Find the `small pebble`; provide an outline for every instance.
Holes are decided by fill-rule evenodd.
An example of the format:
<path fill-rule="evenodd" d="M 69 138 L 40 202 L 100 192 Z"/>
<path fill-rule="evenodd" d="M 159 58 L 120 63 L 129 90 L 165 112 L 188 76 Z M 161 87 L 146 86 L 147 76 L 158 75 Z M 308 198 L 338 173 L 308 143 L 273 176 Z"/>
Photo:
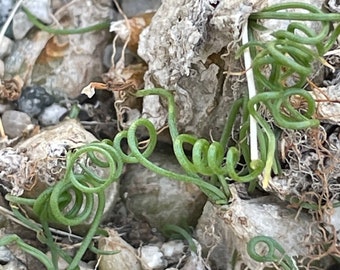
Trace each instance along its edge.
<path fill-rule="evenodd" d="M 328 0 L 330 1 L 325 1 L 325 5 L 327 9 L 331 12 L 335 13 L 339 13 L 340 11 L 340 6 L 337 0 Z M 340 267 L 338 268 L 339 270 L 340 268 Z"/>
<path fill-rule="evenodd" d="M 146 246 L 141 247 L 141 256 L 142 262 L 146 264 L 148 268 L 155 269 L 162 269 L 167 266 L 165 265 L 167 264 L 165 260 L 163 258 L 163 253 L 161 252 L 159 247 L 155 246 L 148 245 Z"/>
<path fill-rule="evenodd" d="M 21 111 L 26 113 L 32 117 L 39 115 L 42 111 L 45 108 L 49 106 L 54 102 L 54 97 L 49 94 L 46 91 L 43 87 L 37 86 L 31 86 L 33 87 L 28 87 L 24 88 L 22 94 L 17 103 L 18 105 L 18 109 Z"/>
<path fill-rule="evenodd" d="M 29 31 L 33 26 L 33 24 L 29 20 L 26 14 L 22 11 L 18 11 L 15 15 L 13 19 L 12 25 L 12 29 L 15 40 L 20 40 L 24 38 Z"/>
<path fill-rule="evenodd" d="M 0 7 L 1 5 L 0 12 L 0 29 L 2 26 L 6 21 L 9 15 L 14 4 L 14 1 L 12 0 L 0 0 Z"/>
<path fill-rule="evenodd" d="M 12 110 L 8 110 L 3 113 L 2 118 L 2 122 L 4 129 L 6 135 L 10 138 L 14 138 L 20 136 L 25 129 L 31 124 L 32 124 L 31 119 L 29 115 L 23 112 Z"/>
<path fill-rule="evenodd" d="M 2 270 L 23 270 L 28 268 L 15 257 L 15 253 L 12 253 L 8 248 L 4 246 L 0 246 L 0 263 L 1 261 L 0 268 Z M 0 235 L 0 239 L 6 235 L 2 234 Z"/>
<path fill-rule="evenodd" d="M 51 24 L 52 23 L 52 19 L 50 15 L 52 14 L 50 6 L 49 0 L 36 0 L 34 1 L 25 1 L 24 5 L 30 12 L 42 22 L 47 24 Z M 26 35 L 28 32 L 33 26 L 32 22 L 29 20 L 25 12 L 21 11 L 18 11 L 15 15 L 13 19 L 13 27 L 12 27 L 14 38 L 17 40 L 23 39 Z"/>
<path fill-rule="evenodd" d="M 5 111 L 13 109 L 13 104 L 8 102 L 9 103 L 0 103 L 0 114 L 3 114 Z"/>
<path fill-rule="evenodd" d="M 0 59 L 2 59 L 9 55 L 11 53 L 14 43 L 12 40 L 5 36 L 4 36 L 2 41 L 0 45 Z"/>
<path fill-rule="evenodd" d="M 0 77 L 1 79 L 4 75 L 4 63 L 0 58 Z"/>
<path fill-rule="evenodd" d="M 179 257 L 178 260 L 184 253 L 185 246 L 182 240 L 173 240 L 173 241 L 169 241 L 164 243 L 161 248 L 162 253 L 163 251 L 164 256 L 168 258 Z"/>
<path fill-rule="evenodd" d="M 129 0 L 123 0 L 121 4 L 121 7 L 126 15 L 127 16 L 129 17 L 134 16 L 137 14 L 143 13 L 143 12 L 151 10 L 156 10 L 158 9 L 162 2 L 163 1 L 157 0 L 145 0 L 141 1 Z"/>
<path fill-rule="evenodd" d="M 34 1 L 25 1 L 24 6 L 36 17 L 41 21 L 46 24 L 50 24 L 53 22 L 51 14 L 53 14 L 52 13 L 50 5 L 50 0 L 36 0 Z"/>
<path fill-rule="evenodd" d="M 3 264 L 7 263 L 14 259 L 14 258 L 11 252 L 8 248 L 4 246 L 0 246 L 0 260 L 2 263 Z"/>
<path fill-rule="evenodd" d="M 58 123 L 59 123 L 60 118 L 67 112 L 67 109 L 58 104 L 55 103 L 45 108 L 39 116 L 38 121 L 39 119 L 40 124 L 44 126 L 54 125 Z"/>
<path fill-rule="evenodd" d="M 119 233 L 114 230 L 115 229 L 106 228 L 107 234 L 108 232 L 108 237 L 100 236 L 98 243 L 98 249 L 105 251 L 120 251 L 116 254 L 102 256 L 99 261 L 99 265 L 98 270 L 110 270 L 114 269 L 121 270 L 141 270 L 140 261 L 133 247 L 131 246 L 125 241 L 120 237 Z"/>

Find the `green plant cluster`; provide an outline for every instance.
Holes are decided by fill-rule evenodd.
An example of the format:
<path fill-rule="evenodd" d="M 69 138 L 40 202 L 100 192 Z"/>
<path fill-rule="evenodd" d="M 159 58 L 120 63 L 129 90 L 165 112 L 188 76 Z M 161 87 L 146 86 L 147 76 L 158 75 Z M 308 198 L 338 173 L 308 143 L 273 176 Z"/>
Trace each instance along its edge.
<path fill-rule="evenodd" d="M 264 182 L 268 183 L 272 169 L 277 174 L 279 162 L 275 163 L 276 140 L 273 130 L 267 122 L 255 109 L 257 104 L 263 104 L 273 117 L 275 125 L 280 128 L 293 129 L 304 129 L 319 126 L 319 121 L 313 118 L 315 111 L 315 101 L 308 91 L 304 89 L 307 82 L 307 78 L 312 75 L 314 61 L 324 62 L 322 57 L 334 44 L 340 32 L 339 25 L 330 33 L 332 23 L 335 19 L 339 21 L 340 16 L 326 13 L 311 5 L 297 2 L 289 2 L 271 6 L 257 13 L 251 15 L 249 25 L 249 43 L 243 45 L 239 51 L 238 56 L 247 48 L 251 48 L 252 62 L 252 67 L 254 75 L 257 94 L 248 103 L 249 113 L 255 118 L 259 125 L 259 133 L 266 133 L 266 138 L 264 142 L 259 140 L 262 160 L 266 160 L 266 165 L 263 174 L 265 178 Z M 256 20 L 261 19 L 300 20 L 319 21 L 321 30 L 317 33 L 312 28 L 301 22 L 291 22 L 285 30 L 281 29 L 272 33 L 273 40 L 265 42 L 257 41 L 255 35 L 256 29 L 267 30 Z M 292 106 L 292 98 L 306 102 L 306 108 Z M 306 11 L 294 13 L 286 11 L 290 9 L 300 9 Z"/>
<path fill-rule="evenodd" d="M 96 249 L 93 244 L 93 237 L 105 234 L 99 227 L 103 215 L 105 204 L 105 196 L 104 191 L 107 186 L 116 181 L 122 172 L 122 162 L 116 162 L 121 159 L 113 148 L 101 143 L 92 143 L 68 155 L 65 177 L 55 185 L 47 189 L 35 199 L 30 199 L 18 197 L 7 194 L 5 197 L 9 202 L 16 217 L 23 223 L 36 232 L 38 240 L 47 245 L 51 253 L 51 259 L 35 248 L 26 244 L 16 235 L 8 235 L 0 239 L 0 246 L 14 242 L 25 251 L 36 257 L 45 265 L 47 269 L 58 269 L 58 261 L 61 258 L 69 264 L 68 269 L 78 269 L 79 262 L 88 248 L 99 254 L 114 254 L 117 252 L 105 252 Z M 65 228 L 71 228 L 78 225 L 82 225 L 86 222 L 90 222 L 89 228 L 78 249 L 76 254 L 73 258 L 64 250 L 60 246 L 55 240 L 51 231 L 50 227 L 54 225 L 61 225 Z M 39 220 L 41 227 L 17 210 L 25 206 L 31 208 L 34 214 Z M 107 168 L 110 174 L 107 178 L 101 178 L 94 173 L 94 168 L 96 167 Z M 75 173 L 79 170 L 78 165 L 82 168 L 81 173 Z"/>
<path fill-rule="evenodd" d="M 250 25 L 252 29 L 250 36 L 250 42 L 242 47 L 240 53 L 247 47 L 251 47 L 253 58 L 252 66 L 256 82 L 257 95 L 248 102 L 250 114 L 253 115 L 267 136 L 267 174 L 273 164 L 269 160 L 274 159 L 276 146 L 274 133 L 266 122 L 254 108 L 254 104 L 263 103 L 270 112 L 276 125 L 281 128 L 292 129 L 304 129 L 320 125 L 317 119 L 312 119 L 315 109 L 315 102 L 311 95 L 304 89 L 308 78 L 312 73 L 313 61 L 324 63 L 322 56 L 331 49 L 340 34 L 340 24 L 332 30 L 332 23 L 340 20 L 340 15 L 325 13 L 321 10 L 309 4 L 294 2 L 289 2 L 271 6 L 250 16 Z M 261 235 L 253 237 L 248 243 L 247 250 L 250 257 L 257 262 L 270 262 L 284 270 L 299 269 L 292 257 L 288 256 L 283 247 L 272 237 Z M 266 30 L 258 23 L 258 19 L 296 20 L 291 22 L 285 30 L 278 30 L 272 33 L 273 40 L 265 43 L 254 40 L 254 29 Z M 291 97 L 299 97 L 306 102 L 307 107 L 303 108 L 292 107 Z M 316 21 L 320 23 L 320 29 L 318 33 L 304 23 L 295 21 Z M 307 204 L 302 207 L 316 210 L 316 205 Z M 299 9 L 306 12 L 287 12 L 288 9 Z"/>
<path fill-rule="evenodd" d="M 246 48 L 250 48 L 253 58 L 253 68 L 256 81 L 257 95 L 249 100 L 245 97 L 236 101 L 231 109 L 220 140 L 211 142 L 206 139 L 187 134 L 180 134 L 176 125 L 176 109 L 173 92 L 159 88 L 136 91 L 136 97 L 143 97 L 149 95 L 159 95 L 168 102 L 168 124 L 173 146 L 173 150 L 179 163 L 186 173 L 180 174 L 164 169 L 151 162 L 148 158 L 153 152 L 157 143 L 157 132 L 153 124 L 148 119 L 138 119 L 126 130 L 119 132 L 112 141 L 106 140 L 91 143 L 68 154 L 65 178 L 45 191 L 37 199 L 26 199 L 7 195 L 6 199 L 11 202 L 12 210 L 23 223 L 32 224 L 31 220 L 21 214 L 16 208 L 24 205 L 31 207 L 43 227 L 32 225 L 36 231 L 39 240 L 47 245 L 52 255 L 52 262 L 40 251 L 26 244 L 17 235 L 9 235 L 0 239 L 0 245 L 6 245 L 14 242 L 25 251 L 36 257 L 49 269 L 57 269 L 58 261 L 60 257 L 70 264 L 68 269 L 77 269 L 80 261 L 86 250 L 93 247 L 93 237 L 100 233 L 98 229 L 105 204 L 104 190 L 108 185 L 118 180 L 122 173 L 124 164 L 139 163 L 152 171 L 175 180 L 191 183 L 199 187 L 211 201 L 217 204 L 227 204 L 230 197 L 228 185 L 229 181 L 250 182 L 253 189 L 259 174 L 268 176 L 279 171 L 279 163 L 275 161 L 276 141 L 273 129 L 254 107 L 262 103 L 270 112 L 274 120 L 275 125 L 281 128 L 300 129 L 316 126 L 320 123 L 313 118 L 315 111 L 315 103 L 311 95 L 304 88 L 307 77 L 311 75 L 313 61 L 318 60 L 332 46 L 340 31 L 338 26 L 329 37 L 331 23 L 334 19 L 313 6 L 294 2 L 275 5 L 250 16 L 250 42 L 239 49 L 239 57 Z M 309 12 L 303 14 L 305 20 L 321 21 L 322 30 L 318 33 L 301 23 L 291 23 L 286 30 L 279 30 L 273 33 L 273 40 L 266 42 L 255 41 L 254 31 L 259 28 L 258 19 L 276 18 L 283 19 L 298 19 L 289 12 L 278 12 L 291 8 L 302 9 Z M 81 225 L 87 220 L 91 220 L 91 225 L 76 254 L 73 258 L 56 243 L 50 229 L 50 224 L 60 224 L 67 226 Z M 250 160 L 248 140 L 250 115 L 258 122 L 258 136 L 260 156 L 258 160 Z M 237 144 L 231 147 L 229 141 L 236 118 L 242 113 L 242 123 Z M 149 144 L 141 151 L 136 133 L 141 128 L 148 130 Z M 294 107 L 290 101 L 293 96 L 298 96 L 306 101 L 307 107 L 303 110 Z M 107 168 L 111 175 L 103 178 L 96 174 L 94 167 Z M 192 154 L 189 158 L 184 149 L 184 144 L 192 146 Z M 122 149 L 122 141 L 127 141 L 128 151 Z M 239 166 L 241 158 L 245 161 L 246 166 Z M 250 255 L 255 244 L 250 242 Z M 295 32 L 303 32 L 302 37 Z M 335 18 L 340 21 L 340 14 Z M 85 157 L 86 163 L 81 162 Z M 259 256 L 253 258 L 258 261 Z M 288 267 L 291 262 L 288 258 Z"/>

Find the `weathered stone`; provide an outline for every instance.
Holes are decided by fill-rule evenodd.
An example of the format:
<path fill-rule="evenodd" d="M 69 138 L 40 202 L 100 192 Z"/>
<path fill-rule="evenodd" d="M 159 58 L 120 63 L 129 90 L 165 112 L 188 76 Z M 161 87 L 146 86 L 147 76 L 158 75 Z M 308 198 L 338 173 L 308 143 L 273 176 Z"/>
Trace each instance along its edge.
<path fill-rule="evenodd" d="M 105 255 L 100 257 L 99 264 L 99 269 L 102 270 L 120 269 L 121 270 L 142 270 L 135 250 L 126 242 L 121 238 L 117 232 L 111 229 L 107 229 L 109 236 L 107 237 L 101 237 L 98 242 L 98 249 L 106 251 L 116 251 L 119 253 L 112 255 Z"/>
<path fill-rule="evenodd" d="M 10 54 L 12 49 L 14 45 L 14 42 L 10 39 L 8 37 L 4 36 L 1 42 L 0 49 L 0 59 L 2 59 L 9 55 Z M 0 73 L 0 78 L 1 76 L 1 71 Z"/>
<path fill-rule="evenodd" d="M 18 109 L 26 113 L 32 117 L 39 115 L 43 109 L 49 106 L 53 103 L 54 99 L 46 90 L 45 88 L 38 86 L 34 86 L 26 87 L 24 88 L 20 97 L 17 102 L 18 104 Z"/>
<path fill-rule="evenodd" d="M 60 119 L 67 111 L 67 109 L 58 104 L 55 103 L 45 108 L 41 113 L 38 118 L 41 125 L 46 126 L 54 125 L 58 123 L 59 123 Z"/>
<path fill-rule="evenodd" d="M 174 180 L 157 174 L 147 169 L 141 165 L 134 164 L 127 166 L 126 172 L 123 176 L 121 182 L 121 191 L 126 201 L 127 208 L 139 218 L 147 220 L 150 225 L 159 229 L 168 224 L 173 224 L 181 226 L 190 225 L 195 225 L 200 214 L 206 199 L 202 192 L 195 185 Z M 162 149 L 158 148 L 150 158 L 150 161 L 163 168 L 178 173 L 183 173 L 183 172 L 175 157 L 171 153 L 171 148 L 162 146 Z"/>
<path fill-rule="evenodd" d="M 159 247 L 155 245 L 147 245 L 141 247 L 141 256 L 142 264 L 145 265 L 144 269 L 149 269 L 160 270 L 165 268 L 167 264 L 166 260 L 164 259 L 164 255 L 161 251 Z"/>
<path fill-rule="evenodd" d="M 103 52 L 109 32 L 104 30 L 102 31 L 94 31 L 78 35 L 74 35 L 52 38 L 51 34 L 41 31 L 34 32 L 30 35 L 26 35 L 23 39 L 17 41 L 11 53 L 5 60 L 5 75 L 20 75 L 20 77 L 25 78 L 25 85 L 37 84 L 47 89 L 51 93 L 58 96 L 67 96 L 71 98 L 77 97 L 81 91 L 81 85 L 87 85 L 94 77 L 98 77 L 103 73 L 102 56 Z M 55 15 L 56 19 L 62 21 L 66 28 L 79 28 L 89 26 L 105 20 L 109 17 L 110 8 L 107 3 L 102 4 L 92 1 L 73 1 L 65 8 L 61 7 Z"/>
<path fill-rule="evenodd" d="M 5 132 L 6 135 L 10 138 L 14 138 L 20 136 L 27 127 L 32 124 L 31 117 L 27 114 L 23 112 L 12 110 L 8 110 L 3 113 L 2 118 L 2 122 Z"/>
<path fill-rule="evenodd" d="M 241 27 L 251 13 L 259 9 L 264 1 L 253 0 L 246 3 L 238 1 L 194 1 L 173 0 L 164 1 L 154 16 L 150 25 L 141 33 L 138 53 L 148 64 L 148 70 L 145 75 L 145 88 L 162 87 L 169 90 L 176 90 L 176 104 L 178 108 L 178 126 L 180 130 L 208 138 L 211 134 L 215 138 L 219 138 L 229 109 L 236 98 L 240 97 L 246 88 L 244 78 L 240 76 L 226 75 L 223 71 L 236 72 L 243 72 L 240 60 L 235 60 L 235 54 L 238 47 Z M 150 119 L 158 129 L 165 125 L 167 112 L 159 97 L 155 96 L 148 96 L 144 98 L 143 109 L 144 117 Z"/>
<path fill-rule="evenodd" d="M 217 270 L 232 269 L 232 259 L 235 249 L 241 257 L 239 262 L 247 266 L 251 269 L 263 269 L 267 264 L 257 262 L 251 259 L 247 251 L 247 244 L 251 238 L 261 235 L 272 237 L 280 244 L 289 256 L 307 256 L 309 251 L 308 247 L 310 243 L 302 240 L 313 233 L 310 226 L 312 219 L 310 215 L 301 212 L 298 216 L 296 210 L 287 208 L 287 203 L 273 196 L 267 196 L 249 200 L 241 200 L 237 195 L 234 187 L 230 187 L 233 194 L 233 200 L 231 204 L 227 206 L 214 206 L 209 202 L 205 205 L 203 213 L 196 228 L 197 239 L 201 243 L 205 257 L 209 252 L 209 258 L 208 262 L 212 268 Z"/>

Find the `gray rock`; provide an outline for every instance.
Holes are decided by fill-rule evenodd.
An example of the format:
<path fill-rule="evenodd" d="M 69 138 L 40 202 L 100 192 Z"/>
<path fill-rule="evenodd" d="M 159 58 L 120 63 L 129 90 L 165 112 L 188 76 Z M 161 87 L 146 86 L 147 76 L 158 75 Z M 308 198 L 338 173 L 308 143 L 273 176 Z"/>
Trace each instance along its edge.
<path fill-rule="evenodd" d="M 18 109 L 21 111 L 25 112 L 31 116 L 33 117 L 39 115 L 42 111 L 45 108 L 53 104 L 54 99 L 45 89 L 45 88 L 38 86 L 34 86 L 26 87 L 24 88 L 20 97 L 17 102 L 18 102 Z"/>
<path fill-rule="evenodd" d="M 162 245 L 161 249 L 164 255 L 165 256 L 170 258 L 184 253 L 185 246 L 182 240 L 172 240 L 167 242 L 166 242 Z"/>
<path fill-rule="evenodd" d="M 28 268 L 18 260 L 14 260 L 12 261 L 11 261 L 5 265 L 0 268 L 2 270 L 25 270 Z"/>
<path fill-rule="evenodd" d="M 118 254 L 101 256 L 99 263 L 99 270 L 109 270 L 113 269 L 128 270 L 140 270 L 142 269 L 140 265 L 139 258 L 134 248 L 124 241 L 116 231 L 112 229 L 106 229 L 108 233 L 108 237 L 101 236 L 98 241 L 98 249 L 106 251 L 119 251 Z"/>
<path fill-rule="evenodd" d="M 138 55 L 149 65 L 144 77 L 146 89 L 157 87 L 176 91 L 176 101 L 178 116 L 177 126 L 182 131 L 195 134 L 200 137 L 208 137 L 218 138 L 224 126 L 227 112 L 233 103 L 245 89 L 245 83 L 235 76 L 225 76 L 224 70 L 240 71 L 241 65 L 240 60 L 235 59 L 236 44 L 238 43 L 240 35 L 240 22 L 246 19 L 249 14 L 255 11 L 261 1 L 255 0 L 245 2 L 239 1 L 219 1 L 218 8 L 210 1 L 195 1 L 172 0 L 163 2 L 152 19 L 151 24 L 141 33 L 138 50 Z M 143 117 L 147 118 L 155 125 L 157 129 L 162 127 L 166 124 L 167 112 L 162 103 L 160 98 L 156 96 L 148 96 L 143 98 Z M 217 59 L 213 59 L 217 55 Z"/>
<path fill-rule="evenodd" d="M 4 24 L 13 6 L 14 2 L 13 0 L 0 0 L 0 7 L 1 5 L 0 12 L 0 25 Z"/>
<path fill-rule="evenodd" d="M 152 226 L 161 229 L 167 224 L 174 224 L 179 226 L 188 225 L 195 225 L 204 205 L 206 199 L 202 192 L 195 186 L 191 184 L 178 181 L 159 175 L 138 164 L 127 165 L 126 173 L 123 176 L 121 182 L 122 187 L 121 192 L 125 195 L 127 208 L 139 218 L 147 221 Z M 163 146 L 162 149 L 157 149 L 149 159 L 158 166 L 171 171 L 179 173 L 183 172 L 175 157 L 171 153 L 172 149 Z"/>
<path fill-rule="evenodd" d="M 10 250 L 4 246 L 0 246 L 0 261 L 3 263 L 7 263 L 14 259 L 14 258 Z"/>
<path fill-rule="evenodd" d="M 166 260 L 163 259 L 164 255 L 161 251 L 159 247 L 154 245 L 147 245 L 141 247 L 141 257 L 142 263 L 146 265 L 145 269 L 153 269 L 157 270 L 164 269 L 167 265 Z"/>
<path fill-rule="evenodd" d="M 11 103 L 0 103 L 0 114 L 3 114 L 5 111 L 13 109 L 13 104 Z"/>
<path fill-rule="evenodd" d="M 30 10 L 31 13 L 44 23 L 49 24 L 50 24 L 53 22 L 51 14 L 52 14 L 51 8 L 50 5 L 50 0 L 32 0 L 28 1 L 24 1 L 26 2 L 24 4 L 26 8 Z"/>
<path fill-rule="evenodd" d="M 27 268 L 23 263 L 18 260 L 13 252 L 6 247 L 4 246 L 0 246 L 0 262 L 1 260 L 0 270 L 26 270 Z M 0 237 L 4 237 L 6 235 L 1 234 Z M 14 248 L 14 252 L 18 250 L 19 249 Z"/>
<path fill-rule="evenodd" d="M 161 249 L 162 253 L 163 253 L 165 258 L 168 262 L 169 263 L 174 263 L 180 261 L 180 260 L 184 253 L 185 255 L 185 245 L 183 241 L 179 240 L 172 240 L 162 244 Z"/>
<path fill-rule="evenodd" d="M 236 249 L 240 257 L 236 263 L 242 263 L 246 265 L 251 269 L 263 269 L 270 265 L 255 261 L 248 256 L 247 248 L 247 244 L 253 237 L 261 235 L 269 236 L 277 241 L 283 248 L 286 252 L 288 256 L 308 256 L 308 242 L 302 240 L 302 238 L 307 239 L 316 233 L 315 227 L 311 226 L 312 222 L 312 216 L 302 212 L 298 213 L 296 210 L 287 208 L 287 203 L 273 196 L 267 196 L 256 198 L 249 200 L 241 200 L 238 196 L 234 186 L 230 185 L 233 200 L 229 206 L 218 206 L 214 205 L 209 202 L 205 205 L 203 213 L 199 220 L 196 230 L 196 237 L 201 245 L 205 256 L 209 255 L 208 262 L 213 269 L 232 269 L 233 262 L 231 259 Z"/>
<path fill-rule="evenodd" d="M 51 14 L 52 14 L 49 0 L 33 0 L 31 1 L 25 1 L 24 6 L 35 16 L 41 21 L 46 24 L 50 24 L 53 22 Z M 27 15 L 22 11 L 18 11 L 15 15 L 13 19 L 13 34 L 15 39 L 18 40 L 23 39 L 31 28 L 33 27 L 33 25 L 27 17 Z"/>
<path fill-rule="evenodd" d="M 0 48 L 0 59 L 2 59 L 10 54 L 14 43 L 12 40 L 5 36 L 4 36 L 1 43 Z M 1 72 L 0 74 L 1 76 Z"/>
<path fill-rule="evenodd" d="M 160 6 L 162 1 L 158 0 L 142 0 L 137 1 L 133 0 L 123 0 L 125 1 L 121 1 L 121 6 L 125 14 L 129 17 L 139 14 L 146 12 L 144 11 L 156 10 Z"/>
<path fill-rule="evenodd" d="M 27 114 L 23 112 L 12 110 L 8 110 L 3 113 L 2 118 L 3 125 L 6 135 L 10 138 L 14 138 L 20 136 L 25 129 L 30 125 L 32 124 L 31 119 L 31 117 Z"/>
<path fill-rule="evenodd" d="M 0 78 L 2 78 L 4 74 L 4 63 L 1 59 L 0 61 Z"/>
<path fill-rule="evenodd" d="M 29 20 L 27 17 L 27 15 L 22 11 L 18 11 L 13 18 L 13 28 L 12 26 L 14 38 L 17 40 L 23 39 L 31 28 L 33 27 L 33 25 Z"/>
<path fill-rule="evenodd" d="M 41 125 L 46 126 L 53 125 L 59 123 L 59 118 L 67 112 L 67 109 L 58 104 L 52 104 L 52 105 L 44 109 L 42 113 L 38 116 L 40 117 L 38 118 Z"/>
<path fill-rule="evenodd" d="M 34 171 L 32 164 L 27 156 L 22 152 L 16 150 L 10 147 L 7 147 L 0 149 L 0 184 L 3 189 L 7 192 L 17 196 L 21 196 L 24 191 L 24 187 L 32 184 L 29 176 L 27 175 Z"/>

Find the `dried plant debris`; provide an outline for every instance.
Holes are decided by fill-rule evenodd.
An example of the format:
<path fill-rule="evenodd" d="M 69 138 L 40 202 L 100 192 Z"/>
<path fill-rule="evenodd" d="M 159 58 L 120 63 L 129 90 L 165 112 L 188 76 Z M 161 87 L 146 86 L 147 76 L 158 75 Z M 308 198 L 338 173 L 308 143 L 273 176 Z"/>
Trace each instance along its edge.
<path fill-rule="evenodd" d="M 81 93 L 86 95 L 91 99 L 94 95 L 96 90 L 104 90 L 111 91 L 114 95 L 114 107 L 116 112 L 118 125 L 118 129 L 129 127 L 133 121 L 139 118 L 141 114 L 142 104 L 142 99 L 134 96 L 134 93 L 138 90 L 143 88 L 144 84 L 143 76 L 147 66 L 143 64 L 137 64 L 135 65 L 129 65 L 121 70 L 117 69 L 113 66 L 109 71 L 109 72 L 103 75 L 103 80 L 107 83 L 91 82 L 90 84 L 83 88 Z"/>
<path fill-rule="evenodd" d="M 131 125 L 132 122 L 140 117 L 142 108 L 142 99 L 138 98 L 133 95 L 136 91 L 144 87 L 144 81 L 143 77 L 145 72 L 147 68 L 144 64 L 137 64 L 133 65 L 130 65 L 122 69 L 123 70 L 112 69 L 107 73 L 103 75 L 103 79 L 106 83 L 106 87 L 113 92 L 115 97 L 115 101 L 114 105 L 116 110 L 117 120 L 120 126 L 124 129 Z"/>
<path fill-rule="evenodd" d="M 30 190 L 34 187 L 35 183 L 35 166 L 34 162 L 30 161 L 25 151 L 22 151 L 11 148 L 4 148 L 0 150 L 0 185 L 7 193 L 11 193 L 12 195 L 21 196 L 25 190 Z"/>
<path fill-rule="evenodd" d="M 321 209 L 324 214 L 328 217 L 332 212 L 333 204 L 340 200 L 340 167 L 338 166 L 340 155 L 340 141 L 339 136 L 340 132 L 339 128 L 340 118 L 339 109 L 340 97 L 338 93 L 339 82 L 338 70 L 339 62 L 338 57 L 334 51 L 330 51 L 327 55 L 327 61 L 334 68 L 332 72 L 327 74 L 327 80 L 324 80 L 325 87 L 318 87 L 313 83 L 309 83 L 312 89 L 311 93 L 316 101 L 316 117 L 323 123 L 318 127 L 305 130 L 282 130 L 278 146 L 279 152 L 279 158 L 282 164 L 283 168 L 282 174 L 274 178 L 272 184 L 272 189 L 282 198 L 291 197 L 290 200 L 295 207 L 303 206 L 312 210 Z M 303 109 L 301 102 L 298 106 Z"/>
<path fill-rule="evenodd" d="M 114 31 L 117 34 L 113 40 L 113 51 L 111 59 L 112 64 L 109 70 L 104 74 L 102 76 L 104 83 L 92 82 L 87 86 L 83 88 L 81 93 L 86 94 L 90 99 L 94 94 L 96 89 L 100 90 L 101 89 L 111 91 L 113 92 L 115 99 L 114 105 L 116 112 L 118 125 L 118 129 L 124 129 L 130 126 L 132 122 L 140 117 L 142 108 L 142 98 L 137 98 L 133 95 L 136 91 L 144 88 L 144 76 L 147 66 L 143 63 L 136 63 L 125 66 L 125 54 L 127 49 L 136 54 L 139 41 L 139 36 L 142 30 L 150 23 L 153 13 L 147 13 L 128 19 L 119 6 L 117 6 L 120 12 L 123 16 L 124 20 L 111 23 L 110 31 Z M 116 63 L 114 60 L 118 51 L 118 47 L 117 42 L 118 38 L 123 42 L 121 54 Z"/>
<path fill-rule="evenodd" d="M 113 41 L 113 45 L 112 65 L 108 72 L 102 75 L 103 81 L 107 84 L 104 87 L 113 92 L 115 97 L 115 107 L 119 126 L 124 129 L 131 125 L 132 122 L 140 117 L 142 109 L 142 99 L 134 97 L 133 94 L 138 90 L 144 88 L 144 77 L 147 66 L 143 63 L 131 64 L 125 67 L 125 57 L 126 49 L 128 49 L 134 53 L 136 53 L 139 45 L 139 37 L 142 30 L 150 24 L 153 13 L 147 13 L 127 19 L 127 17 L 122 13 L 125 19 L 124 20 L 111 23 L 110 31 L 115 31 L 117 34 Z M 117 51 L 117 46 L 116 41 L 119 37 L 124 43 L 120 59 L 115 63 L 113 59 L 115 58 Z"/>
<path fill-rule="evenodd" d="M 340 124 L 340 95 L 338 90 L 340 85 L 339 77 L 337 74 L 331 83 L 337 83 L 327 86 L 329 87 L 321 87 L 315 88 L 313 92 L 317 105 L 317 116 L 321 121 L 333 124 Z"/>
<path fill-rule="evenodd" d="M 138 48 L 139 41 L 139 37 L 143 29 L 147 27 L 151 22 L 154 12 L 146 13 L 141 15 L 132 17 L 133 18 L 117 21 L 111 22 L 110 31 L 115 33 L 123 42 L 127 42 L 127 47 L 131 52 L 136 53 Z"/>
<path fill-rule="evenodd" d="M 280 157 L 283 163 L 283 175 L 275 177 L 272 184 L 278 192 L 278 195 L 284 197 L 287 195 L 296 196 L 299 198 L 298 202 L 310 203 L 312 208 L 318 208 L 320 205 L 320 209 L 332 207 L 332 201 L 340 199 L 340 184 L 339 180 L 340 172 L 340 167 L 337 165 L 340 157 L 340 149 L 339 128 L 336 126 L 322 125 L 319 127 L 301 131 L 291 130 L 283 130 L 281 135 L 279 148 L 280 150 Z"/>
<path fill-rule="evenodd" d="M 13 79 L 4 80 L 0 80 L 0 100 L 11 101 L 17 100 L 20 97 L 23 85 L 24 84 L 22 79 L 18 76 L 17 75 L 12 78 Z"/>

